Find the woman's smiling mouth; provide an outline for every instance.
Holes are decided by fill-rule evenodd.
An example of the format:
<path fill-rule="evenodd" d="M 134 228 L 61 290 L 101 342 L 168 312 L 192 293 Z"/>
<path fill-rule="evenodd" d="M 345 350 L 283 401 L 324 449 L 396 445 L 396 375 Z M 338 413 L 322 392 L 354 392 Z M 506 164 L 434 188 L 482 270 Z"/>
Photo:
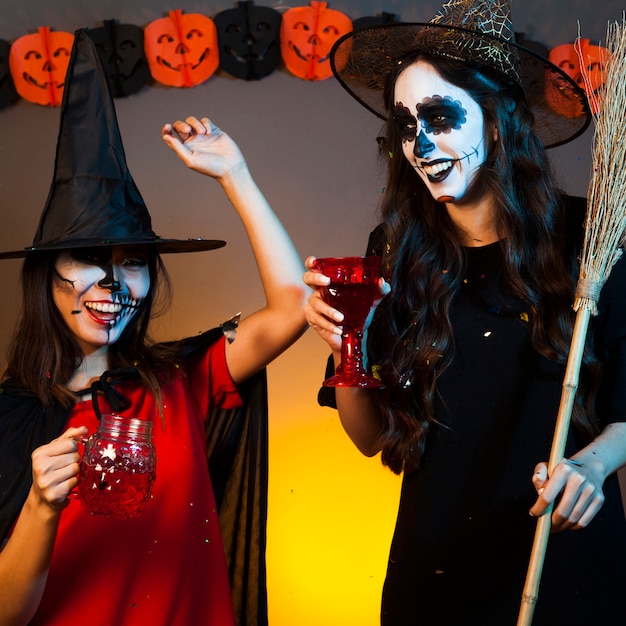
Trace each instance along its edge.
<path fill-rule="evenodd" d="M 416 167 L 422 170 L 428 177 L 431 182 L 442 182 L 450 173 L 452 168 L 457 160 L 439 160 L 428 163 L 424 162 L 416 166 Z"/>
<path fill-rule="evenodd" d="M 140 300 L 127 298 L 120 301 L 85 301 L 84 306 L 93 320 L 99 323 L 109 325 L 115 325 L 124 316 L 134 312 L 140 304 Z"/>

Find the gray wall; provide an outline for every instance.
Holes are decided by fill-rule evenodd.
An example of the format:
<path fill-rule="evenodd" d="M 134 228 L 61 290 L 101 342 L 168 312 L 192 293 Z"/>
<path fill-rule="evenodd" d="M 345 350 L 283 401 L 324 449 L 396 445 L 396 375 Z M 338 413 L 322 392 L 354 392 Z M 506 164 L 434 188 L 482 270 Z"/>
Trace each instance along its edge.
<path fill-rule="evenodd" d="M 217 185 L 185 170 L 160 141 L 160 125 L 190 114 L 210 116 L 239 142 L 258 182 L 291 233 L 303 256 L 360 253 L 373 224 L 381 186 L 376 159 L 378 120 L 356 104 L 332 79 L 311 83 L 293 76 L 283 67 L 258 82 L 247 82 L 219 72 L 204 83 L 191 89 L 170 88 L 154 83 L 129 98 L 115 100 L 131 171 L 151 210 L 156 231 L 165 236 L 201 236 L 225 238 L 230 244 L 226 249 L 193 260 L 174 258 L 168 264 L 174 274 L 180 306 L 173 313 L 172 325 L 184 333 L 206 327 L 208 311 L 212 323 L 243 307 L 247 311 L 261 303 L 253 262 L 242 240 L 239 225 Z M 3 218 L 0 233 L 0 250 L 29 244 L 50 185 L 60 109 L 39 106 L 20 99 L 16 104 L 0 111 L 0 209 Z M 98 27 L 105 18 L 143 26 L 164 15 L 174 6 L 165 0 L 126 1 L 122 0 L 3 0 L 0 4 L 0 38 L 10 42 L 42 25 L 71 32 L 80 27 Z M 580 28 L 583 36 L 600 41 L 605 35 L 607 22 L 621 17 L 622 3 L 617 0 L 591 4 L 588 0 L 559 1 L 526 0 L 513 5 L 514 27 L 528 38 L 550 47 L 572 41 Z M 427 21 L 439 7 L 439 2 L 399 0 L 367 1 L 343 0 L 328 5 L 354 19 L 387 11 L 406 21 Z M 551 152 L 566 191 L 583 195 L 587 190 L 591 129 L 579 140 Z M 235 3 L 190 0 L 182 7 L 186 13 L 197 12 L 212 16 Z M 0 312 L 0 351 L 6 339 L 14 309 L 10 297 Z M 0 263 L 0 275 L 12 294 L 18 265 L 13 260 Z M 261 3 L 283 11 L 292 6 L 283 2 Z M 193 289 L 191 299 L 185 296 L 188 289 Z"/>
<path fill-rule="evenodd" d="M 207 115 L 239 141 L 255 177 L 291 234 L 302 256 L 362 254 L 369 232 L 374 225 L 382 181 L 378 173 L 376 137 L 380 122 L 360 107 L 332 80 L 305 82 L 282 68 L 258 82 L 246 82 L 219 72 L 202 85 L 186 90 L 152 84 L 129 98 L 115 100 L 130 169 L 150 209 L 156 231 L 163 236 L 223 238 L 229 242 L 227 248 L 206 254 L 165 257 L 175 285 L 175 306 L 155 330 L 160 337 L 178 337 L 212 327 L 238 311 L 249 312 L 264 304 L 256 270 L 239 224 L 217 184 L 186 169 L 160 140 L 160 125 L 190 115 Z M 397 498 L 397 484 L 378 472 L 377 461 L 364 460 L 348 445 L 333 413 L 316 407 L 315 399 L 327 350 L 310 332 L 269 368 L 271 421 L 270 460 L 270 605 L 273 624 L 375 625 L 377 599 L 394 513 L 392 501 L 382 522 L 381 503 L 385 497 Z M 50 186 L 60 111 L 21 101 L 0 112 L 0 251 L 29 245 Z M 144 26 L 175 8 L 213 16 L 235 2 L 189 0 L 182 6 L 159 0 L 2 0 L 0 7 L 0 39 L 11 41 L 42 26 L 72 32 L 79 27 L 98 27 L 104 18 Z M 594 3 L 587 0 L 521 0 L 512 6 L 515 30 L 549 47 L 573 41 L 580 27 L 583 38 L 603 40 L 608 20 L 620 19 L 624 4 L 617 0 Z M 328 5 L 354 18 L 385 12 L 396 13 L 404 21 L 427 21 L 440 6 L 435 0 L 338 0 Z M 565 191 L 585 195 L 588 183 L 591 129 L 582 138 L 550 153 Z M 15 299 L 19 261 L 4 261 L 0 263 L 0 277 L 6 293 L 0 311 L 0 354 L 16 316 Z M 371 553 L 376 562 L 351 573 L 349 551 Z M 318 560 L 323 574 L 312 580 L 293 572 L 305 561 L 311 570 Z M 332 591 L 360 578 L 368 579 L 333 604 Z M 258 2 L 282 10 L 307 3 Z M 370 535 L 362 544 L 355 543 L 355 529 L 365 529 Z M 335 568 L 326 567 L 339 549 L 346 555 Z M 340 542 L 333 555 L 327 552 L 332 537 Z M 375 537 L 380 537 L 380 553 L 374 558 Z M 358 617 L 358 610 L 367 610 L 368 618 Z M 339 618 L 341 606 L 349 617 Z M 329 467 L 329 478 L 320 478 Z"/>
<path fill-rule="evenodd" d="M 185 171 L 160 141 L 160 125 L 190 114 L 210 116 L 239 142 L 261 187 L 290 231 L 303 256 L 361 252 L 372 224 L 381 186 L 377 173 L 375 138 L 379 121 L 356 104 L 332 79 L 316 82 L 301 81 L 282 68 L 258 82 L 246 82 L 219 72 L 204 83 L 191 89 L 168 88 L 154 83 L 129 98 L 115 100 L 130 168 L 149 206 L 157 232 L 167 236 L 218 236 L 232 243 L 224 250 L 194 261 L 175 259 L 169 264 L 174 269 L 207 263 L 212 270 L 204 277 L 199 270 L 188 274 L 203 283 L 184 312 L 185 324 L 204 327 L 208 300 L 217 320 L 240 306 L 240 293 L 255 281 L 254 270 L 242 240 L 239 227 L 216 184 Z M 58 108 L 47 108 L 22 100 L 0 112 L 0 207 L 3 217 L 0 233 L 0 250 L 29 244 L 50 184 L 58 124 Z M 43 25 L 71 32 L 82 26 L 96 27 L 109 18 L 142 26 L 163 15 L 173 6 L 164 0 L 129 2 L 121 0 L 4 0 L 0 5 L 0 38 L 11 41 Z M 527 0 L 513 7 L 515 30 L 549 47 L 571 41 L 577 34 L 579 20 L 583 37 L 603 39 L 608 19 L 618 19 L 621 8 L 618 0 L 592 4 L 585 0 L 546 2 Z M 566 190 L 583 195 L 587 188 L 591 131 L 582 138 L 551 153 Z M 436 1 L 331 1 L 330 7 L 344 12 L 353 19 L 383 11 L 395 13 L 405 21 L 429 19 L 439 6 Z M 211 16 L 235 3 L 191 0 L 181 8 Z M 16 271 L 14 261 L 0 264 L 0 274 L 9 284 Z M 246 271 L 229 272 L 229 281 L 220 280 L 221 268 L 232 267 L 236 260 Z M 185 291 L 192 281 L 175 279 L 183 302 Z M 252 288 L 248 302 L 258 304 L 259 292 Z M 289 6 L 281 1 L 266 4 L 283 10 Z M 6 335 L 6 324 L 1 324 L 0 345 Z M 11 307 L 5 307 L 0 315 L 12 316 Z M 230 304 L 226 296 L 233 296 L 238 304 Z M 208 299 L 198 303 L 199 293 Z M 216 287 L 222 292 L 216 302 Z"/>

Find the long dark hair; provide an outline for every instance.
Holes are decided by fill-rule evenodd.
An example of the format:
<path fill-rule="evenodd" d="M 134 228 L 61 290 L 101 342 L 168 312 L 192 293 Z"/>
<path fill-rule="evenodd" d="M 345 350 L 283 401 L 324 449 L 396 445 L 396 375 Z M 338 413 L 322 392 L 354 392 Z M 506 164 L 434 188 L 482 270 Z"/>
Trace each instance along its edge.
<path fill-rule="evenodd" d="M 386 130 L 387 182 L 381 208 L 386 245 L 385 260 L 392 292 L 381 304 L 371 331 L 373 344 L 385 347 L 374 358 L 386 388 L 375 396 L 385 423 L 380 439 L 383 463 L 397 473 L 418 467 L 434 416 L 434 400 L 437 378 L 453 358 L 452 331 L 449 314 L 451 303 L 460 286 L 466 262 L 462 235 L 440 203 L 435 200 L 402 154 L 401 138 L 390 114 Z M 389 79 L 386 95 L 388 110 L 392 110 L 394 84 L 401 70 L 419 57 L 431 63 L 445 80 L 467 91 L 483 110 L 486 128 L 495 129 L 497 136 L 478 175 L 479 182 L 493 194 L 497 213 L 497 226 L 504 258 L 503 279 L 506 290 L 531 305 L 530 338 L 538 353 L 563 364 L 566 360 L 574 321 L 573 308 L 577 255 L 566 255 L 560 194 L 554 183 L 545 150 L 533 130 L 533 118 L 518 84 L 505 81 L 486 68 L 473 68 L 456 60 L 419 54 L 406 58 Z M 588 403 L 578 401 L 571 420 L 591 436 L 593 430 Z M 587 354 L 584 371 L 594 370 L 594 357 Z"/>
<path fill-rule="evenodd" d="M 18 322 L 9 347 L 5 377 L 14 379 L 38 396 L 47 407 L 56 404 L 69 407 L 75 400 L 75 396 L 65 386 L 81 362 L 83 354 L 77 342 L 66 324 L 53 300 L 52 289 L 55 261 L 59 252 L 32 252 L 27 255 L 22 268 L 21 279 L 22 303 Z M 148 330 L 150 320 L 166 308 L 171 299 L 171 288 L 168 276 L 159 255 L 148 246 L 147 258 L 150 280 L 150 288 L 139 309 L 117 341 L 108 348 L 108 365 L 110 370 L 135 367 L 144 383 L 160 402 L 160 385 L 175 367 L 167 350 L 151 340 Z"/>

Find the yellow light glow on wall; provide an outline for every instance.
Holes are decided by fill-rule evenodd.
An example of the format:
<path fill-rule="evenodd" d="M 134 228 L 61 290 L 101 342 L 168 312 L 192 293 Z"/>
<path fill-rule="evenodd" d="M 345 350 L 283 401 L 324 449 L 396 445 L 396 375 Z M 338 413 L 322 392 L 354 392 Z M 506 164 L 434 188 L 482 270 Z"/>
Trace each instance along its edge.
<path fill-rule="evenodd" d="M 381 466 L 379 458 L 366 458 L 358 452 L 343 430 L 336 411 L 317 406 L 316 397 L 327 352 L 317 337 L 310 333 L 269 367 L 270 407 L 270 467 L 267 563 L 268 581 L 269 622 L 272 626 L 373 626 L 379 625 L 380 600 L 390 542 L 397 512 L 400 478 Z M 286 379 L 293 383 L 285 386 Z"/>

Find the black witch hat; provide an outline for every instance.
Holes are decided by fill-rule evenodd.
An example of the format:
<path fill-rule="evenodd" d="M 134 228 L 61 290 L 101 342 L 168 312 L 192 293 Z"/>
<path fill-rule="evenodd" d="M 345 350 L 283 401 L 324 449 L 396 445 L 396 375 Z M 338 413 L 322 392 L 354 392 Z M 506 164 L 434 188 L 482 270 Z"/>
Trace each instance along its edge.
<path fill-rule="evenodd" d="M 154 245 L 159 253 L 175 253 L 210 250 L 224 246 L 225 241 L 198 239 L 165 239 L 156 235 L 152 229 L 150 215 L 128 169 L 112 98 L 108 87 L 107 78 L 88 30 L 82 29 L 76 32 L 64 89 L 53 181 L 32 245 L 20 250 L 0 253 L 0 259 L 25 257 L 28 253 L 75 248 L 125 244 Z"/>
<path fill-rule="evenodd" d="M 421 51 L 461 61 L 469 66 L 486 67 L 496 71 L 504 80 L 520 84 L 534 116 L 536 132 L 546 148 L 561 145 L 581 135 L 589 125 L 591 116 L 585 92 L 561 69 L 537 53 L 516 43 L 510 15 L 511 9 L 509 0 L 447 0 L 437 14 L 427 23 L 394 23 L 360 29 L 347 34 L 336 41 L 330 55 L 331 69 L 342 86 L 362 105 L 382 119 L 387 119 L 387 104 L 384 100 L 386 82 L 394 67 L 402 63 L 408 55 Z"/>

